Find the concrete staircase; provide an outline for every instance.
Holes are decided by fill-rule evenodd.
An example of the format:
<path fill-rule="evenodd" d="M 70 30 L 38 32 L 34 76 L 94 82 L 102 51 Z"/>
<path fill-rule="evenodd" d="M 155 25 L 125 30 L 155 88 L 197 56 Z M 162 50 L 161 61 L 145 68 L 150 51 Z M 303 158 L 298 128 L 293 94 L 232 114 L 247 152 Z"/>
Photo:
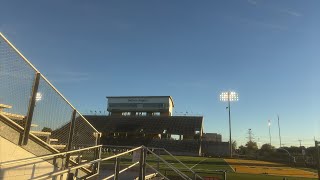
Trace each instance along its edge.
<path fill-rule="evenodd" d="M 59 139 L 51 138 L 51 132 L 39 131 L 35 131 L 31 130 L 30 133 L 36 136 L 45 142 L 53 148 L 59 151 L 67 149 L 66 148 L 67 144 L 59 143 Z M 4 111 L 7 109 L 11 109 L 12 107 L 11 105 L 1 104 L 0 105 L 0 113 L 4 116 L 10 119 L 18 124 L 22 127 L 24 127 L 26 116 L 23 115 L 6 112 Z M 32 124 L 30 128 L 37 127 L 39 126 L 37 124 Z"/>
<path fill-rule="evenodd" d="M 28 144 L 21 146 L 21 134 L 23 134 L 24 128 L 20 125 L 24 124 L 25 116 L 19 114 L 15 114 L 6 112 L 4 110 L 12 107 L 10 105 L 0 104 L 0 130 L 1 146 L 9 143 L 10 147 L 13 147 L 14 151 L 18 151 L 18 154 L 23 155 L 19 158 L 24 157 L 21 159 L 28 157 L 37 157 L 51 154 L 55 154 L 65 150 L 67 145 L 59 143 L 59 139 L 51 138 L 51 132 L 34 131 L 30 131 Z M 19 167 L 23 165 L 19 164 L 13 166 L 5 167 L 1 166 L 1 159 L 4 161 L 1 157 L 0 162 L 0 179 L 7 179 L 8 172 L 9 174 L 16 174 L 12 177 L 20 177 L 17 179 L 32 179 L 31 176 L 26 175 L 26 171 L 30 171 L 34 178 L 38 177 L 34 173 L 35 170 L 31 168 L 28 169 L 27 166 L 22 174 L 18 173 L 20 172 Z M 42 169 L 46 169 L 49 173 L 55 170 L 59 169 L 64 166 L 64 161 L 63 157 L 49 160 L 40 161 L 34 164 L 34 166 L 40 166 L 44 165 L 46 167 L 39 167 Z M 81 168 L 79 174 L 85 177 L 93 172 L 86 168 Z M 76 159 L 70 158 L 70 166 L 78 165 Z M 6 161 L 15 160 L 18 158 L 15 154 L 14 156 L 6 158 Z M 4 149 L 4 152 L 0 152 L 2 154 L 11 153 Z M 42 170 L 39 176 L 43 174 L 45 170 Z M 85 158 L 80 162 L 86 162 Z M 35 127 L 37 125 L 32 125 Z M 6 143 L 2 143 L 3 142 L 8 142 Z"/>

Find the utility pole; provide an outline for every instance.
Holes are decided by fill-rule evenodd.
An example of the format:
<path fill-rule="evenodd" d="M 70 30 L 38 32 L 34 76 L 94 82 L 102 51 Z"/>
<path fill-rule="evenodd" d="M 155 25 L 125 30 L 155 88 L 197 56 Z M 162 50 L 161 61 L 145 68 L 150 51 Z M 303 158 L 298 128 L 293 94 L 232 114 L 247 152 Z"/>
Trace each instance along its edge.
<path fill-rule="evenodd" d="M 303 140 L 298 140 L 300 144 L 300 149 L 301 147 L 301 141 Z"/>
<path fill-rule="evenodd" d="M 250 129 L 248 129 L 248 138 L 249 142 L 252 142 L 253 141 L 253 137 L 252 130 Z"/>

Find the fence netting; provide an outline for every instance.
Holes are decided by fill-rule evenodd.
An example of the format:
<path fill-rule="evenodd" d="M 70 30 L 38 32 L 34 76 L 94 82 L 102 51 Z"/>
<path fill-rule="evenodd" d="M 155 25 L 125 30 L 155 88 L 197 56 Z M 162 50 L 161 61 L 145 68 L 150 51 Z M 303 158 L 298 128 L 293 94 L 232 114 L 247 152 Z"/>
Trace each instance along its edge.
<path fill-rule="evenodd" d="M 75 121 L 74 133 L 73 137 L 72 146 L 73 149 L 77 149 L 87 147 L 94 146 L 98 137 L 98 134 L 96 130 L 89 124 L 85 118 L 78 113 L 77 113 Z"/>
<path fill-rule="evenodd" d="M 30 97 L 35 76 L 35 72 L 28 63 L 27 64 L 4 39 L 0 35 L 0 104 L 11 106 L 3 109 L 4 112 L 12 113 L 17 115 L 26 116 L 27 114 Z"/>
<path fill-rule="evenodd" d="M 77 149 L 83 147 L 93 146 L 97 145 L 98 132 L 79 112 L 74 109 L 72 105 L 53 87 L 45 77 L 41 73 L 38 89 L 36 93 L 36 99 L 31 124 L 31 133 L 37 136 L 51 146 L 60 151 L 64 151 L 68 150 L 68 143 L 70 135 L 73 136 L 70 149 Z M 24 127 L 26 120 L 35 82 L 37 71 L 0 33 L 0 112 L 12 119 L 22 127 Z M 71 128 L 74 110 L 77 112 L 74 123 L 74 127 Z M 72 134 L 71 129 L 75 129 Z"/>

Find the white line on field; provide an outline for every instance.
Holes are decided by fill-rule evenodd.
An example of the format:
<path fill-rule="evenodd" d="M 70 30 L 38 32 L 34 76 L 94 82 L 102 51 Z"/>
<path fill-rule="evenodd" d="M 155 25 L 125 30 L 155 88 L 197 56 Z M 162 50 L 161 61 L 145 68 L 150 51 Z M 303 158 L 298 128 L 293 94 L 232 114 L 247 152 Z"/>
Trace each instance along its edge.
<path fill-rule="evenodd" d="M 235 172 L 234 168 L 226 161 L 224 160 L 226 159 L 223 159 L 233 171 L 234 172 Z"/>
<path fill-rule="evenodd" d="M 206 159 L 204 159 L 199 162 L 190 168 L 191 169 L 192 169 L 202 162 L 208 159 L 207 157 Z"/>

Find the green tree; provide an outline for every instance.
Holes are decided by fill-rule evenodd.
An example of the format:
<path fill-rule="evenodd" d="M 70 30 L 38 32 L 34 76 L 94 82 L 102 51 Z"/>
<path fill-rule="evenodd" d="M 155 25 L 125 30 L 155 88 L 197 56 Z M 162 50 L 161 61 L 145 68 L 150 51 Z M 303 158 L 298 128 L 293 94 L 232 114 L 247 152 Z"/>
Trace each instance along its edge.
<path fill-rule="evenodd" d="M 235 152 L 237 147 L 237 142 L 234 140 L 232 140 L 232 151 Z"/>
<path fill-rule="evenodd" d="M 239 154 L 241 155 L 245 155 L 247 152 L 247 147 L 246 147 L 242 145 L 240 146 L 239 147 Z"/>
<path fill-rule="evenodd" d="M 248 141 L 245 146 L 246 146 L 247 150 L 246 154 L 251 154 L 255 153 L 258 149 L 257 143 L 253 141 Z"/>
<path fill-rule="evenodd" d="M 260 149 L 259 151 L 259 155 L 265 156 L 269 155 L 273 152 L 275 151 L 275 147 L 269 144 L 263 144 Z"/>
<path fill-rule="evenodd" d="M 42 130 L 42 132 L 52 132 L 52 129 L 48 127 L 44 127 Z"/>

